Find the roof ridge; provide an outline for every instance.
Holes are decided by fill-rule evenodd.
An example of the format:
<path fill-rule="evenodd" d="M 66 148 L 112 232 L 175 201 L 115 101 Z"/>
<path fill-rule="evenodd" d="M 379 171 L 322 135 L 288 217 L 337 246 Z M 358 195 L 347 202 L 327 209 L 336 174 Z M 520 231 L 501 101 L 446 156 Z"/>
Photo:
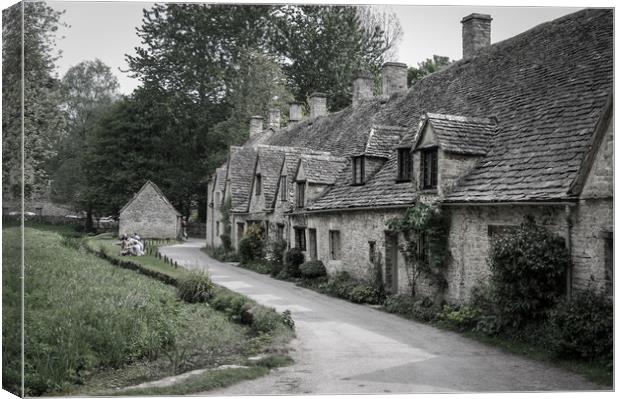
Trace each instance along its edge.
<path fill-rule="evenodd" d="M 464 122 L 485 123 L 495 125 L 497 124 L 497 119 L 494 117 L 477 117 L 461 115 L 457 115 L 427 112 L 426 115 L 428 119 L 442 119 L 452 121 Z"/>

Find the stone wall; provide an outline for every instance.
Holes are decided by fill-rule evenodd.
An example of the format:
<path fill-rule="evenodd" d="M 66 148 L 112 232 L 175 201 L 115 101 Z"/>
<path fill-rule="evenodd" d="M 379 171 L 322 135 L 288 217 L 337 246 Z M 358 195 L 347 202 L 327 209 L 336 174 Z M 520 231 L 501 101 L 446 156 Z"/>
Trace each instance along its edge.
<path fill-rule="evenodd" d="M 386 221 L 402 215 L 403 209 L 396 209 L 392 210 L 372 210 L 335 212 L 305 215 L 305 227 L 316 229 L 317 237 L 317 258 L 324 263 L 330 276 L 340 271 L 346 271 L 357 278 L 364 279 L 371 278 L 372 265 L 369 259 L 369 241 L 375 241 L 376 252 L 381 254 L 382 263 L 385 268 L 385 233 L 387 229 Z M 398 291 L 402 293 L 410 292 L 404 259 L 399 250 L 398 257 Z M 340 230 L 340 237 L 341 259 L 335 260 L 331 259 L 329 243 L 329 230 Z M 294 243 L 294 233 L 291 228 L 289 240 Z M 306 229 L 307 242 L 309 236 Z M 400 236 L 399 243 L 403 242 Z"/>
<path fill-rule="evenodd" d="M 172 206 L 163 199 L 152 186 L 147 185 L 120 215 L 119 224 L 119 235 L 137 233 L 142 237 L 147 238 L 178 238 L 180 231 L 180 220 Z"/>
<path fill-rule="evenodd" d="M 469 155 L 464 155 L 447 152 L 440 150 L 438 156 L 438 194 L 441 196 L 447 195 L 460 179 L 465 176 L 474 168 L 480 157 Z"/>
<path fill-rule="evenodd" d="M 614 155 L 614 128 L 613 130 L 614 116 L 610 121 L 604 138 L 599 148 L 581 194 L 581 198 L 589 199 L 590 198 L 612 198 L 614 183 L 613 179 Z"/>

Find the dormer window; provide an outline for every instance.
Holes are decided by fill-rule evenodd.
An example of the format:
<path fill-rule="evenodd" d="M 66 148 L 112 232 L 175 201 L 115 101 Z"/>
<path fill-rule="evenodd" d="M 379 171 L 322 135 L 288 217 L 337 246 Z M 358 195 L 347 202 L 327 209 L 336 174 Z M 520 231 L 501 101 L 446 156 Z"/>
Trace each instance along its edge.
<path fill-rule="evenodd" d="M 397 181 L 401 181 L 403 182 L 407 181 L 411 181 L 412 169 L 413 162 L 412 161 L 412 156 L 409 148 L 399 148 L 398 151 L 398 170 Z"/>
<path fill-rule="evenodd" d="M 354 185 L 359 185 L 364 184 L 365 164 L 363 156 L 352 157 L 352 181 Z"/>
<path fill-rule="evenodd" d="M 429 149 L 425 149 L 421 151 L 421 189 L 437 189 L 438 173 L 438 152 L 437 148 L 431 148 Z"/>
<path fill-rule="evenodd" d="M 255 195 L 257 196 L 261 195 L 262 185 L 262 178 L 260 174 L 257 174 L 256 177 L 256 186 Z"/>
<path fill-rule="evenodd" d="M 297 207 L 302 209 L 305 205 L 305 196 L 306 182 L 304 181 L 298 181 L 297 184 Z"/>

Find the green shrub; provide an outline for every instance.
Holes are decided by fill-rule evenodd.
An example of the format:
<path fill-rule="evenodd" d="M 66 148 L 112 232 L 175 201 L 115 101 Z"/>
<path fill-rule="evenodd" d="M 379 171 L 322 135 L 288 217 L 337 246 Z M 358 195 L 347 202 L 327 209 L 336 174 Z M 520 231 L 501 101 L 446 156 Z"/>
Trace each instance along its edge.
<path fill-rule="evenodd" d="M 551 332 L 550 343 L 553 349 L 559 356 L 569 358 L 598 359 L 612 360 L 613 352 L 613 301 L 605 295 L 596 293 L 590 290 L 576 294 L 571 300 L 565 300 L 559 303 L 550 313 L 549 323 Z"/>
<path fill-rule="evenodd" d="M 386 298 L 383 305 L 385 310 L 391 313 L 399 314 L 409 318 L 425 322 L 433 321 L 436 317 L 436 313 L 433 307 L 433 302 L 428 298 L 416 299 L 409 295 L 401 294 L 393 295 Z"/>
<path fill-rule="evenodd" d="M 480 315 L 480 310 L 467 305 L 460 306 L 444 305 L 443 310 L 436 316 L 443 324 L 460 331 L 469 331 L 474 329 L 477 325 Z"/>
<path fill-rule="evenodd" d="M 541 320 L 545 318 L 547 310 L 555 304 L 564 286 L 563 276 L 570 262 L 570 256 L 562 238 L 535 224 L 531 218 L 511 233 L 498 237 L 490 249 L 490 268 L 492 272 L 491 282 L 493 286 L 492 292 L 497 311 L 500 328 L 516 329 L 532 321 Z"/>
<path fill-rule="evenodd" d="M 380 290 L 372 285 L 365 283 L 358 283 L 349 289 L 346 294 L 345 298 L 350 300 L 355 303 L 380 304 L 384 301 L 384 297 L 380 291 Z"/>
<path fill-rule="evenodd" d="M 299 266 L 305 261 L 305 257 L 300 248 L 294 247 L 289 250 L 286 254 L 285 259 L 285 263 L 286 275 L 292 277 L 300 277 L 301 273 L 300 274 Z"/>
<path fill-rule="evenodd" d="M 283 324 L 283 320 L 281 315 L 277 313 L 274 309 L 268 308 L 261 306 L 257 306 L 251 309 L 251 311 L 253 318 L 251 325 L 251 329 L 254 333 L 258 334 L 263 333 L 268 333 L 275 330 L 279 326 Z"/>
<path fill-rule="evenodd" d="M 214 286 L 209 276 L 206 272 L 192 272 L 180 278 L 177 287 L 177 296 L 181 299 L 189 303 L 207 302 L 213 295 Z"/>
<path fill-rule="evenodd" d="M 239 254 L 241 263 L 247 263 L 251 261 L 263 259 L 264 255 L 264 242 L 262 236 L 262 230 L 259 225 L 253 224 L 248 226 L 242 238 L 239 243 Z"/>
<path fill-rule="evenodd" d="M 309 261 L 301 264 L 299 268 L 300 273 L 303 277 L 313 279 L 311 278 L 316 278 L 321 277 L 327 275 L 327 271 L 322 261 L 318 260 L 313 261 Z"/>
<path fill-rule="evenodd" d="M 254 304 L 250 299 L 240 294 L 238 294 L 228 290 L 221 290 L 216 293 L 210 303 L 210 304 L 214 309 L 225 312 L 233 319 L 237 321 L 241 321 L 241 317 L 244 309 L 246 309 Z"/>
<path fill-rule="evenodd" d="M 221 245 L 223 249 L 227 252 L 231 250 L 232 248 L 232 243 L 230 235 L 226 234 L 222 234 L 221 236 L 220 234 Z"/>
<path fill-rule="evenodd" d="M 337 273 L 325 283 L 320 284 L 317 288 L 321 292 L 357 303 L 378 304 L 383 303 L 385 296 L 382 290 L 376 287 L 372 284 L 354 279 L 345 270 Z"/>
<path fill-rule="evenodd" d="M 269 241 L 267 245 L 266 244 L 267 250 L 266 258 L 271 264 L 279 266 L 277 268 L 279 271 L 284 263 L 283 257 L 287 247 L 287 242 L 284 240 L 272 240 L 274 241 Z"/>

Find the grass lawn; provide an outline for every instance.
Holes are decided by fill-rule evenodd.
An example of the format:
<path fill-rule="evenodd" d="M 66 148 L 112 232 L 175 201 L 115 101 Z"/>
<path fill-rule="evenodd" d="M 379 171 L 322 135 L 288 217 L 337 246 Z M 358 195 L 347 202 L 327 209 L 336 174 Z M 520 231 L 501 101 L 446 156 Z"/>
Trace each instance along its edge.
<path fill-rule="evenodd" d="M 77 246 L 74 238 L 64 235 L 65 229 L 26 227 L 26 347 L 26 395 L 57 394 L 74 395 L 113 394 L 119 388 L 178 374 L 194 369 L 211 368 L 226 364 L 246 364 L 248 355 L 281 350 L 293 335 L 293 331 L 256 334 L 247 326 L 233 322 L 225 312 L 218 311 L 206 304 L 188 304 L 177 299 L 175 288 L 133 271 L 117 267 Z M 20 231 L 18 227 L 3 228 L 3 388 L 20 394 L 19 332 L 20 296 Z M 222 386 L 243 379 L 259 376 L 264 370 L 247 371 L 264 366 L 253 366 L 247 369 L 232 369 L 227 373 L 210 372 L 196 377 L 200 381 L 167 388 L 169 394 L 189 393 Z M 168 265 L 147 262 L 153 267 L 175 273 L 183 272 Z"/>
<path fill-rule="evenodd" d="M 85 243 L 93 250 L 99 252 L 103 249 L 108 256 L 112 257 L 119 260 L 127 260 L 138 263 L 146 269 L 165 274 L 173 278 L 177 279 L 187 274 L 187 270 L 181 267 L 175 267 L 152 254 L 146 254 L 143 256 L 138 257 L 132 256 L 120 256 L 120 245 L 118 245 L 119 241 L 110 234 L 105 233 L 94 237 L 86 238 Z"/>

